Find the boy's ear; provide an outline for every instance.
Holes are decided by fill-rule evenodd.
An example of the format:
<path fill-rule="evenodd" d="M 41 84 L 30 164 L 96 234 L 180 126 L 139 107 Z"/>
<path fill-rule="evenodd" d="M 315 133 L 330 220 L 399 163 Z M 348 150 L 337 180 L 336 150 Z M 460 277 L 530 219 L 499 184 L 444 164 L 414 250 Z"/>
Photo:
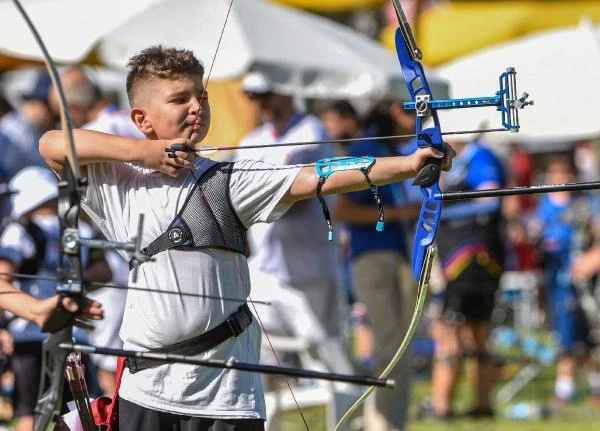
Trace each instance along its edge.
<path fill-rule="evenodd" d="M 131 109 L 130 114 L 131 119 L 140 132 L 146 135 L 152 133 L 153 129 L 146 112 L 144 109 L 136 107 Z"/>

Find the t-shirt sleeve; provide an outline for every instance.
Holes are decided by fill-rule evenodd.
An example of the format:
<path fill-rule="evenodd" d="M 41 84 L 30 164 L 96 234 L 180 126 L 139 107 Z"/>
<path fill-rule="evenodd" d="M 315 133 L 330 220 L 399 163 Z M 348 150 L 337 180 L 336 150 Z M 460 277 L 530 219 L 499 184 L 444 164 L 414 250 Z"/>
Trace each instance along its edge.
<path fill-rule="evenodd" d="M 88 186 L 82 204 L 83 208 L 100 230 L 109 238 L 119 238 L 128 237 L 125 226 L 116 225 L 115 218 L 111 214 L 123 214 L 129 211 L 126 190 L 132 187 L 139 172 L 135 167 L 126 163 L 118 162 L 104 162 L 87 165 L 88 175 Z"/>
<path fill-rule="evenodd" d="M 264 222 L 271 222 L 281 217 L 291 207 L 290 203 L 282 202 L 282 199 L 291 186 L 303 166 L 283 166 L 251 160 L 240 160 L 234 164 L 230 182 L 230 193 L 232 204 L 243 224 L 248 227 L 255 223 Z"/>

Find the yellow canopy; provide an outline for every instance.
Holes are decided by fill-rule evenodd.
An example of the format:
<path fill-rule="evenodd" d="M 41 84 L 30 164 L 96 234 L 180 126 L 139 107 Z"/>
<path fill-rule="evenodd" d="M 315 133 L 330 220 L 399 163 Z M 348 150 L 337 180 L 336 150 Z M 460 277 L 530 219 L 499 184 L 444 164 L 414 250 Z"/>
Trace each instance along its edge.
<path fill-rule="evenodd" d="M 588 18 L 595 22 L 600 22 L 600 1 L 572 0 L 570 1 L 544 1 L 452 2 L 448 2 L 424 12 L 419 22 L 417 38 L 419 46 L 423 53 L 423 62 L 430 66 L 436 66 L 452 59 L 488 46 L 544 29 L 576 25 L 582 18 Z M 382 33 L 381 39 L 385 46 L 394 51 L 394 36 L 396 25 L 385 28 Z"/>
<path fill-rule="evenodd" d="M 237 146 L 242 138 L 256 126 L 256 116 L 252 106 L 241 90 L 241 80 L 223 81 L 209 81 L 207 89 L 211 103 L 211 124 L 208 136 L 202 141 L 201 146 L 219 147 L 230 146 Z M 208 157 L 222 160 L 226 159 L 231 153 L 227 151 L 221 151 Z"/>
<path fill-rule="evenodd" d="M 364 8 L 372 8 L 382 6 L 387 0 L 275 0 L 276 2 L 287 5 L 309 10 L 316 12 L 328 13 L 335 12 L 344 12 Z"/>

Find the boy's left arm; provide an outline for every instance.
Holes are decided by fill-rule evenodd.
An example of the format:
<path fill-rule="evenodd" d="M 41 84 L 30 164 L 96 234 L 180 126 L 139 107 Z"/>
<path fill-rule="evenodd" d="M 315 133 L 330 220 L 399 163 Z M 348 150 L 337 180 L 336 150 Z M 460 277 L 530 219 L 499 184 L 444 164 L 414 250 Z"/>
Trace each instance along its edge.
<path fill-rule="evenodd" d="M 409 156 L 381 157 L 376 159 L 375 163 L 368 172 L 369 178 L 374 185 L 380 186 L 397 182 L 416 176 L 428 158 L 434 158 L 442 160 L 442 170 L 449 170 L 455 154 L 451 147 L 447 146 L 446 155 L 433 147 L 419 148 Z M 323 185 L 322 190 L 324 195 L 343 193 L 366 189 L 369 185 L 363 173 L 358 170 L 348 170 L 333 173 Z M 284 198 L 288 203 L 315 197 L 319 180 L 314 165 L 303 167 Z"/>

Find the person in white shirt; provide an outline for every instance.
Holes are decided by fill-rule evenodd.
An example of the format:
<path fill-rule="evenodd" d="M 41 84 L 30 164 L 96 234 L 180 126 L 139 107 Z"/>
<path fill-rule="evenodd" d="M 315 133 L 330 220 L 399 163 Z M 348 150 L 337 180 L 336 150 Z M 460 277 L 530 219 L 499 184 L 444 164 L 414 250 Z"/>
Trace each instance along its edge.
<path fill-rule="evenodd" d="M 277 298 L 272 306 L 260 306 L 259 310 L 265 317 L 266 330 L 270 334 L 300 338 L 314 345 L 320 359 L 330 371 L 340 373 L 353 373 L 353 368 L 341 341 L 343 332 L 344 304 L 341 277 L 341 261 L 336 243 L 328 241 L 328 230 L 319 201 L 315 198 L 294 206 L 281 219 L 267 224 L 263 223 L 252 226 L 248 233 L 250 249 L 249 265 L 258 298 L 265 296 Z M 308 142 L 319 142 L 328 138 L 326 131 L 319 119 L 295 109 L 292 97 L 274 84 L 266 73 L 255 71 L 246 75 L 242 84 L 243 91 L 254 104 L 263 124 L 243 138 L 235 155 L 236 159 L 245 158 L 278 164 L 313 163 L 320 159 L 334 156 L 333 146 L 329 144 L 243 149 L 247 146 L 267 146 L 279 143 Z M 264 343 L 261 362 L 274 365 L 277 361 L 268 343 Z M 327 204 L 332 205 L 330 196 Z"/>
<path fill-rule="evenodd" d="M 319 179 L 313 166 L 283 166 L 248 160 L 231 163 L 218 163 L 196 155 L 193 151 L 164 151 L 174 144 L 183 144 L 190 149 L 205 138 L 210 125 L 210 109 L 203 83 L 204 69 L 191 51 L 153 46 L 130 59 L 127 88 L 131 106 L 131 118 L 148 139 L 139 140 L 84 130 L 75 130 L 75 143 L 83 173 L 90 180 L 83 207 L 109 240 L 125 240 L 136 234 L 139 213 L 145 214 L 142 244 L 153 259 L 139 266 L 136 286 L 172 291 L 178 295 L 128 290 L 121 335 L 126 349 L 181 351 L 181 345 L 201 359 L 230 359 L 255 363 L 259 361 L 260 330 L 245 304 L 222 298 L 238 298 L 243 301 L 250 293 L 245 234 L 247 227 L 259 222 L 270 222 L 280 217 L 297 201 L 314 197 Z M 137 360 L 128 362 L 119 391 L 119 428 L 127 431 L 172 429 L 191 430 L 264 430 L 265 404 L 260 375 L 236 370 L 206 368 L 187 364 L 165 364 Z M 443 159 L 446 170 L 451 166 L 451 158 L 433 149 L 419 149 L 412 156 L 378 159 L 369 172 L 372 183 L 379 184 L 398 181 L 416 174 L 428 157 Z M 66 155 L 64 137 L 60 131 L 49 131 L 40 142 L 41 154 L 55 171 L 60 171 Z M 333 174 L 323 186 L 323 194 L 331 194 L 368 187 L 361 172 L 346 171 Z"/>

